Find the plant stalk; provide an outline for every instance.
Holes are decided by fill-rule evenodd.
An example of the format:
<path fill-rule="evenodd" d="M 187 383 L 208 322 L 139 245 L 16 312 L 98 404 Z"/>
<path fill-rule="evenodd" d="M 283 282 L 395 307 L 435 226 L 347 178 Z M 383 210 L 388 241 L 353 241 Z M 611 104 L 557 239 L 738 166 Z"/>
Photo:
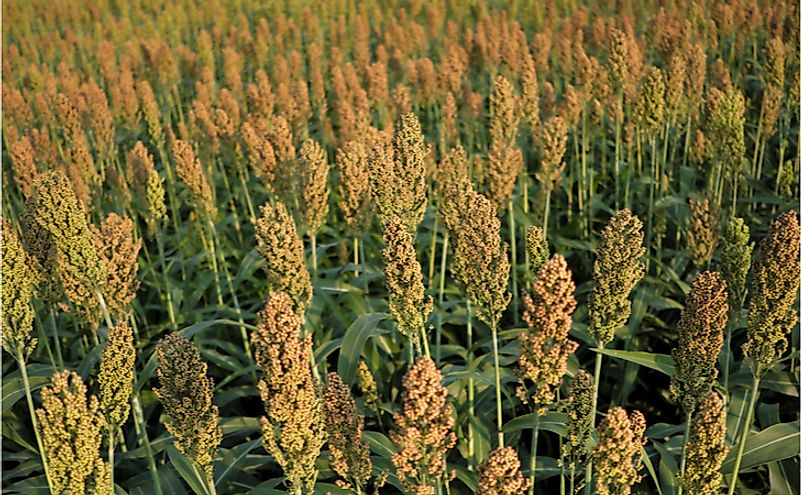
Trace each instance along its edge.
<path fill-rule="evenodd" d="M 474 378 L 468 377 L 468 409 L 469 413 L 468 430 L 468 467 L 471 471 L 475 469 L 475 444 L 474 431 L 472 421 L 475 415 L 474 394 L 475 396 L 474 383 Z M 473 351 L 473 338 L 470 300 L 467 299 L 467 356 L 468 371 L 472 363 Z"/>
<path fill-rule="evenodd" d="M 42 442 L 32 396 L 30 383 L 27 371 L 27 366 L 22 354 L 22 350 L 18 350 L 15 357 L 19 366 L 22 377 L 25 390 L 26 398 L 38 448 L 43 468 L 48 485 L 48 487 L 52 487 L 44 448 Z"/>
<path fill-rule="evenodd" d="M 503 419 L 502 416 L 502 394 L 500 378 L 500 372 L 497 327 L 497 322 L 493 319 L 491 327 L 492 334 L 493 348 L 496 396 L 496 412 L 497 418 L 498 440 L 499 449 L 504 447 Z"/>
<path fill-rule="evenodd" d="M 108 458 L 110 473 L 110 480 L 111 494 L 114 494 L 115 490 L 114 475 L 114 459 L 115 449 L 114 447 L 115 441 L 114 437 L 116 432 L 113 429 L 108 432 Z"/>
<path fill-rule="evenodd" d="M 437 322 L 436 337 L 436 361 L 438 367 L 441 359 L 442 316 L 444 299 L 445 276 L 447 259 L 447 253 L 449 238 L 448 232 L 446 230 L 443 240 L 441 256 L 440 275 L 438 291 L 438 302 L 440 314 Z"/>
<path fill-rule="evenodd" d="M 680 465 L 680 473 L 682 478 L 684 477 L 686 469 L 686 454 L 688 441 L 690 433 L 691 424 L 692 418 L 692 412 L 688 412 L 686 416 L 686 421 Z M 677 495 L 682 495 L 683 491 L 683 483 L 679 483 Z"/>
<path fill-rule="evenodd" d="M 761 370 L 754 370 L 754 373 L 751 388 L 751 395 L 739 442 L 734 466 L 730 480 L 728 490 L 728 495 L 734 495 L 745 446 L 753 417 L 759 388 L 760 379 L 758 374 Z"/>
<path fill-rule="evenodd" d="M 518 287 L 516 257 L 517 252 L 516 247 L 516 233 L 514 209 L 513 201 L 509 200 L 508 206 L 509 212 L 510 247 L 512 284 L 513 306 L 513 311 L 516 321 L 518 317 Z"/>
<path fill-rule="evenodd" d="M 598 401 L 600 376 L 602 367 L 602 355 L 599 351 L 596 356 L 594 375 L 594 381 L 592 405 L 592 411 L 591 415 L 594 428 Z M 591 490 L 592 482 L 592 469 L 593 471 L 592 459 L 591 458 L 587 461 L 587 465 L 585 471 L 585 495 L 589 495 L 593 492 Z M 598 343 L 598 349 L 602 351 L 603 345 Z"/>
<path fill-rule="evenodd" d="M 136 432 L 139 438 L 139 443 L 145 448 L 148 467 L 154 487 L 155 495 L 163 495 L 162 489 L 160 484 L 160 480 L 156 466 L 152 449 L 150 442 L 147 436 L 146 425 L 143 417 L 143 413 L 138 392 L 132 393 L 132 409 Z"/>
<path fill-rule="evenodd" d="M 539 433 L 539 428 L 540 418 L 539 413 L 535 411 L 535 416 L 532 431 L 531 449 L 530 458 L 530 467 L 529 482 L 528 495 L 534 495 L 534 489 L 536 470 L 536 457 Z"/>

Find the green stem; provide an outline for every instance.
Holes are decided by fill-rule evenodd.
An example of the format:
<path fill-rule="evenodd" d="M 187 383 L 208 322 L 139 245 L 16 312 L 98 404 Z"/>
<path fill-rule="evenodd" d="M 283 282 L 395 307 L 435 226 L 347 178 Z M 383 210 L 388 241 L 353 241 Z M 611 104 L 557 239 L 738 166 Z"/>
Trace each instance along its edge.
<path fill-rule="evenodd" d="M 529 201 L 528 197 L 529 181 L 527 171 L 524 166 L 523 175 L 521 180 L 522 194 L 522 205 L 525 219 L 529 219 Z M 524 248 L 524 263 L 525 273 L 528 274 L 530 270 L 530 259 L 529 250 Z M 530 280 L 526 275 L 525 280 L 526 290 L 530 290 Z"/>
<path fill-rule="evenodd" d="M 722 376 L 721 383 L 724 388 L 728 389 L 729 375 L 730 362 L 731 354 L 731 338 L 733 329 L 731 327 L 731 319 L 726 328 L 725 340 L 725 344 L 724 351 L 725 349 L 724 362 L 722 368 Z"/>
<path fill-rule="evenodd" d="M 61 344 L 58 327 L 55 316 L 55 312 L 53 308 L 53 304 L 49 304 L 49 317 L 51 324 L 53 328 L 55 345 L 56 349 L 56 358 L 60 369 L 64 369 L 64 363 L 62 353 Z"/>
<path fill-rule="evenodd" d="M 593 394 L 591 413 L 594 428 L 598 401 L 600 377 L 602 366 L 602 355 L 599 351 L 596 356 L 594 375 Z M 592 480 L 592 473 L 593 467 L 591 457 L 587 463 L 585 471 L 585 495 L 589 495 L 593 492 L 591 490 Z M 603 350 L 603 345 L 599 343 L 598 348 L 599 350 Z"/>
<path fill-rule="evenodd" d="M 745 446 L 750 429 L 754 413 L 759 388 L 760 378 L 758 377 L 761 370 L 755 368 L 751 389 L 751 395 L 750 399 L 738 445 L 737 453 L 732 473 L 729 484 L 728 495 L 734 495 Z"/>
<path fill-rule="evenodd" d="M 209 260 L 211 261 L 215 284 L 218 306 L 222 307 L 224 305 L 217 261 L 216 252 L 213 239 L 205 239 L 204 242 L 206 245 L 209 252 Z M 213 235 L 210 231 L 209 237 L 213 237 Z"/>
<path fill-rule="evenodd" d="M 429 284 L 433 284 L 435 267 L 435 256 L 436 252 L 437 238 L 439 223 L 439 215 L 435 215 L 433 230 L 431 237 L 429 260 L 429 265 L 428 276 Z"/>
<path fill-rule="evenodd" d="M 146 426 L 144 419 L 138 392 L 135 392 L 132 396 L 132 409 L 136 432 L 139 438 L 139 443 L 145 448 L 146 454 L 146 459 L 155 491 L 155 495 L 163 495 L 160 483 L 160 478 L 157 470 L 151 445 L 147 435 Z"/>
<path fill-rule="evenodd" d="M 424 353 L 426 357 L 430 358 L 431 357 L 429 345 L 428 340 L 428 334 L 424 325 L 421 329 L 421 338 L 423 346 Z"/>
<path fill-rule="evenodd" d="M 649 192 L 648 212 L 647 229 L 646 231 L 647 239 L 646 245 L 650 245 L 650 241 L 653 237 L 652 232 L 654 200 L 656 185 L 659 181 L 658 172 L 658 163 L 656 157 L 656 137 L 651 137 L 651 182 Z M 650 258 L 646 256 L 646 274 L 648 271 Z"/>
<path fill-rule="evenodd" d="M 548 229 L 550 210 L 550 202 L 552 187 L 551 183 L 546 186 L 545 208 L 544 209 L 543 223 L 542 227 L 543 231 L 543 237 L 547 240 Z"/>
<path fill-rule="evenodd" d="M 314 234 L 310 236 L 311 238 L 311 251 L 312 263 L 313 273 L 316 278 L 317 272 L 317 264 L 316 241 L 316 234 Z"/>
<path fill-rule="evenodd" d="M 570 482 L 569 486 L 570 488 L 570 492 L 569 490 L 570 495 L 574 495 L 575 493 L 575 476 L 576 468 L 575 463 L 571 463 L 570 472 Z"/>
<path fill-rule="evenodd" d="M 353 247 L 354 271 L 354 275 L 357 280 L 359 276 L 359 271 L 358 267 L 359 263 L 359 245 L 358 238 L 354 236 L 353 243 Z"/>
<path fill-rule="evenodd" d="M 227 284 L 229 292 L 237 314 L 237 320 L 239 324 L 240 332 L 244 350 L 249 363 L 256 364 L 251 350 L 250 343 L 245 326 L 243 315 L 233 283 L 230 273 L 225 262 L 224 255 L 220 254 L 220 258 Z M 217 231 L 212 223 L 210 225 L 212 236 L 212 241 L 216 247 L 219 242 Z M 256 373 L 253 369 L 251 376 L 255 383 L 257 380 Z M 215 252 L 222 253 L 222 249 L 215 249 Z"/>
<path fill-rule="evenodd" d="M 49 474 L 45 450 L 44 450 L 35 409 L 32 397 L 31 389 L 27 370 L 27 366 L 22 354 L 22 350 L 18 350 L 15 356 L 23 379 L 23 383 L 25 390 L 26 398 L 38 448 L 45 476 L 49 487 L 53 487 Z"/>
<path fill-rule="evenodd" d="M 475 469 L 475 444 L 474 431 L 472 421 L 475 415 L 475 398 L 474 379 L 471 374 L 468 380 L 468 410 L 469 414 L 468 421 L 468 467 L 471 471 Z M 467 302 L 467 360 L 468 370 L 471 368 L 473 353 L 472 349 L 473 345 L 473 338 L 470 300 L 468 298 Z"/>
<path fill-rule="evenodd" d="M 509 216 L 510 246 L 512 284 L 513 306 L 513 312 L 517 321 L 518 316 L 518 289 L 516 257 L 516 233 L 514 209 L 512 200 L 508 202 Z"/>
<path fill-rule="evenodd" d="M 502 394 L 500 378 L 499 349 L 497 330 L 497 322 L 493 319 L 491 327 L 493 346 L 494 368 L 496 395 L 496 409 L 498 437 L 498 442 L 499 448 L 504 448 L 503 418 L 502 417 Z"/>
<path fill-rule="evenodd" d="M 177 328 L 175 316 L 175 311 L 173 303 L 169 279 L 166 267 L 163 241 L 161 237 L 160 229 L 157 225 L 155 229 L 155 235 L 157 243 L 157 247 L 159 252 L 159 259 L 161 267 L 163 279 L 164 279 L 164 290 L 166 294 L 167 308 L 172 330 L 176 332 Z"/>
<path fill-rule="evenodd" d="M 444 297 L 445 276 L 447 257 L 447 252 L 449 240 L 449 235 L 446 230 L 443 240 L 441 256 L 440 275 L 438 293 L 438 302 L 440 315 L 438 319 L 436 333 L 436 362 L 439 367 L 441 356 L 442 319 Z"/>
<path fill-rule="evenodd" d="M 535 478 L 536 472 L 536 457 L 539 433 L 539 428 L 540 418 L 539 413 L 535 411 L 535 417 L 532 432 L 530 464 L 529 485 L 528 492 L 529 495 L 533 495 L 534 493 Z"/>
<path fill-rule="evenodd" d="M 614 179 L 615 191 L 615 205 L 616 211 L 620 210 L 620 183 L 619 179 L 620 169 L 620 160 L 621 134 L 622 122 L 621 124 L 622 104 L 623 94 L 619 90 L 617 97 L 617 103 L 615 117 L 615 158 L 614 171 L 615 175 Z"/>
<path fill-rule="evenodd" d="M 680 464 L 680 473 L 682 480 L 686 470 L 686 458 L 687 446 L 690 433 L 691 424 L 692 418 L 692 414 L 690 411 L 687 415 L 685 427 L 683 443 L 681 459 Z M 684 483 L 680 481 L 677 494 L 682 495 L 683 491 L 683 487 Z"/>
<path fill-rule="evenodd" d="M 587 144 L 586 137 L 586 112 L 582 111 L 581 134 L 581 164 L 580 179 L 582 190 L 586 187 L 586 193 L 584 199 L 584 208 L 583 221 L 587 230 L 587 237 L 589 237 L 590 233 L 591 214 L 589 206 L 589 202 L 591 195 L 591 185 L 588 179 L 586 153 Z"/>
<path fill-rule="evenodd" d="M 112 494 L 115 492 L 114 475 L 114 457 L 115 451 L 114 447 L 115 441 L 114 437 L 115 435 L 115 429 L 110 429 L 108 433 L 108 458 L 110 473 L 110 485 L 111 489 L 110 493 Z"/>
<path fill-rule="evenodd" d="M 104 320 L 109 330 L 110 331 L 114 325 L 113 324 L 102 294 L 99 290 L 96 290 L 96 296 L 98 300 Z M 97 332 L 93 332 L 96 346 L 98 344 L 97 339 Z"/>
<path fill-rule="evenodd" d="M 56 365 L 52 350 L 48 339 L 41 322 L 39 319 L 34 319 L 39 337 L 42 342 L 44 342 L 48 357 L 54 374 L 57 370 Z"/>
<path fill-rule="evenodd" d="M 691 138 L 692 121 L 691 114 L 692 113 L 688 112 L 686 130 L 685 140 L 684 147 L 684 154 L 682 160 L 682 168 L 686 167 L 688 159 L 690 144 L 692 137 Z"/>

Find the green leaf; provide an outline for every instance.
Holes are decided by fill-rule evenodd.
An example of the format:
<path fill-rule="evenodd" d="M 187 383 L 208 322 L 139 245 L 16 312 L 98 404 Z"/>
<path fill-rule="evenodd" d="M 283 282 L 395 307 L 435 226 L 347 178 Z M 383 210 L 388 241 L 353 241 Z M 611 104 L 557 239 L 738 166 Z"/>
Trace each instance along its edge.
<path fill-rule="evenodd" d="M 643 462 L 649 474 L 653 480 L 656 486 L 659 495 L 663 495 L 663 493 L 655 470 L 652 462 L 649 456 L 644 447 L 642 447 L 641 450 Z"/>
<path fill-rule="evenodd" d="M 10 493 L 18 493 L 26 495 L 50 495 L 50 492 L 45 475 L 41 475 L 18 482 L 4 488 L 4 492 L 8 491 Z"/>
<path fill-rule="evenodd" d="M 202 471 L 193 462 L 182 455 L 174 446 L 170 444 L 166 448 L 168 455 L 173 466 L 194 492 L 198 495 L 210 495 L 210 491 L 207 486 Z"/>
<path fill-rule="evenodd" d="M 659 473 L 660 477 L 660 486 L 664 494 L 673 495 L 677 492 L 678 484 L 676 477 L 678 470 L 678 466 L 674 457 L 668 449 L 666 444 L 655 442 L 653 444 L 655 449 L 660 455 Z"/>
<path fill-rule="evenodd" d="M 550 431 L 564 437 L 565 435 L 565 425 L 567 421 L 567 414 L 560 412 L 548 412 L 540 418 L 539 429 L 542 431 Z M 505 424 L 503 429 L 506 434 L 528 429 L 532 429 L 534 421 L 534 413 L 530 413 L 518 417 Z"/>
<path fill-rule="evenodd" d="M 229 476 L 239 469 L 239 463 L 243 461 L 251 451 L 260 446 L 262 442 L 262 438 L 257 438 L 246 443 L 238 445 L 230 450 L 221 450 L 222 454 L 222 459 L 216 463 L 217 467 L 215 470 L 216 476 L 215 485 L 218 489 L 222 488 L 223 484 Z"/>
<path fill-rule="evenodd" d="M 783 423 L 774 425 L 747 437 L 740 470 L 798 456 L 801 451 L 799 447 L 801 439 L 801 431 L 798 421 L 791 423 Z M 727 474 L 733 470 L 737 448 L 732 448 L 722 467 L 722 473 Z"/>
<path fill-rule="evenodd" d="M 346 332 L 340 348 L 338 364 L 337 369 L 340 376 L 345 383 L 351 385 L 355 382 L 358 363 L 361 356 L 361 352 L 367 340 L 371 336 L 386 333 L 387 331 L 376 326 L 389 316 L 385 313 L 370 313 L 361 316 L 350 325 Z"/>
<path fill-rule="evenodd" d="M 2 383 L 2 412 L 4 414 L 11 410 L 14 404 L 25 396 L 25 390 L 23 381 L 19 369 L 13 373 L 3 376 Z M 27 368 L 30 386 L 32 392 L 42 387 L 48 383 L 53 372 L 50 366 L 42 364 L 30 364 Z"/>
<path fill-rule="evenodd" d="M 465 484 L 471 492 L 475 492 L 478 486 L 477 477 L 477 473 L 469 471 L 465 466 L 462 466 L 450 464 L 448 467 L 453 470 L 454 470 L 456 474 L 456 478 Z"/>
<path fill-rule="evenodd" d="M 669 376 L 673 376 L 675 367 L 672 357 L 668 355 L 644 352 L 640 351 L 630 351 L 606 349 L 600 349 L 594 348 L 593 350 L 607 356 L 625 360 L 663 373 Z"/>
<path fill-rule="evenodd" d="M 397 449 L 391 441 L 386 436 L 381 433 L 372 431 L 364 431 L 363 436 L 368 443 L 372 452 L 386 459 L 391 459 L 392 455 L 396 453 Z"/>
<path fill-rule="evenodd" d="M 316 483 L 314 490 L 314 495 L 351 495 L 351 491 L 340 488 L 334 484 L 326 483 Z"/>

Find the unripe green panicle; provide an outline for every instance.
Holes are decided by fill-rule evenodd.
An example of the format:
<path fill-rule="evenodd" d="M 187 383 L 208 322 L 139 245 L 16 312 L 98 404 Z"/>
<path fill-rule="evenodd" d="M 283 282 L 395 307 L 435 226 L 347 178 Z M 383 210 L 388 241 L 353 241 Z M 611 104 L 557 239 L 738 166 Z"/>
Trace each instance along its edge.
<path fill-rule="evenodd" d="M 602 239 L 597 251 L 597 257 L 593 267 L 593 276 L 595 283 L 588 300 L 590 324 L 589 332 L 598 345 L 604 345 L 613 339 L 615 330 L 627 323 L 631 313 L 631 302 L 628 296 L 644 274 L 644 265 L 639 259 L 644 255 L 642 223 L 630 210 L 624 209 L 612 218 L 602 233 Z"/>
<path fill-rule="evenodd" d="M 787 347 L 787 335 L 795 324 L 798 316 L 793 306 L 798 294 L 801 268 L 799 261 L 799 225 L 797 213 L 789 210 L 775 219 L 766 238 L 761 241 L 760 248 L 753 265 L 752 294 L 748 315 L 748 339 L 743 348 L 743 352 L 756 376 L 759 377 L 774 365 L 775 361 L 783 355 Z"/>

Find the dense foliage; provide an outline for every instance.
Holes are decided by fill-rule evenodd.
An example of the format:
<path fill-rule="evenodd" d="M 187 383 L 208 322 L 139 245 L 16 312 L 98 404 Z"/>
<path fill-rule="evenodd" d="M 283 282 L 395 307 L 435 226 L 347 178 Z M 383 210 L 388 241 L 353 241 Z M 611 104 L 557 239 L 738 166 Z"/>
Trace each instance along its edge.
<path fill-rule="evenodd" d="M 53 2 L 10 0 L 3 3 L 2 458 L 4 492 L 26 494 L 361 494 L 681 493 L 799 494 L 799 219 L 799 11 L 797 2 L 764 0 L 629 2 L 417 0 L 324 1 L 118 0 Z"/>

